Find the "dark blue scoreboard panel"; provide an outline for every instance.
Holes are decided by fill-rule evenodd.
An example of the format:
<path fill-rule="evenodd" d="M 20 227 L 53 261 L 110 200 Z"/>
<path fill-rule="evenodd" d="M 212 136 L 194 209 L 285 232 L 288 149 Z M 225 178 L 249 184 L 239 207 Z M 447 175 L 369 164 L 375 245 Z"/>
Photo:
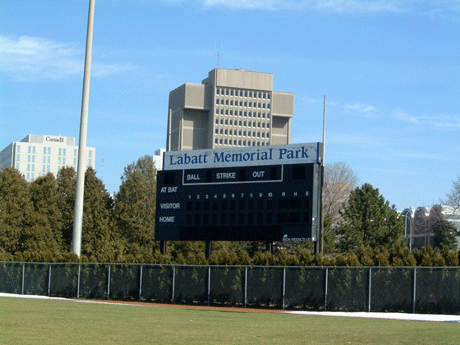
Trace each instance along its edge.
<path fill-rule="evenodd" d="M 158 171 L 157 178 L 156 220 L 155 239 L 166 241 L 176 240 L 249 241 L 316 241 L 319 222 L 321 184 L 321 165 L 317 163 L 304 164 L 256 166 Z"/>

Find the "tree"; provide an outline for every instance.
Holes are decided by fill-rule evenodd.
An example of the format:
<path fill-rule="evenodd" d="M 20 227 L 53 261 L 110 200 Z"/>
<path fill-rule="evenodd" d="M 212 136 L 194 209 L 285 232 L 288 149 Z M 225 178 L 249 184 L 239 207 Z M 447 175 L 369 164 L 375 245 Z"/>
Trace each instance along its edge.
<path fill-rule="evenodd" d="M 144 255 L 151 254 L 155 244 L 154 240 L 155 218 L 156 184 L 156 170 L 151 156 L 146 155 L 138 159 L 138 161 L 125 167 L 124 172 L 121 178 L 122 182 L 119 191 L 115 197 L 115 216 L 120 234 L 126 241 L 126 247 L 127 253 Z"/>
<path fill-rule="evenodd" d="M 434 227 L 434 246 L 438 248 L 442 248 L 446 246 L 450 249 L 457 248 L 458 244 L 457 240 L 457 236 L 459 236 L 459 233 L 454 223 L 448 221 L 443 219 L 439 219 L 436 223 Z"/>
<path fill-rule="evenodd" d="M 395 206 L 390 207 L 388 202 L 379 194 L 379 190 L 374 188 L 369 184 L 364 184 L 361 188 L 357 187 L 351 194 L 348 203 L 340 213 L 344 220 L 340 222 L 339 232 L 340 237 L 340 247 L 347 252 L 358 248 L 362 246 L 376 247 L 381 246 L 391 247 L 398 244 L 402 244 L 402 236 L 404 229 L 404 223 L 398 216 Z"/>
<path fill-rule="evenodd" d="M 58 206 L 56 194 L 56 180 L 52 172 L 46 175 L 38 178 L 34 181 L 29 186 L 33 208 L 33 211 L 28 221 L 29 225 L 28 238 L 24 241 L 25 250 L 36 253 L 47 253 L 51 255 L 55 255 L 62 251 L 62 237 L 60 232 L 61 222 L 61 214 Z"/>
<path fill-rule="evenodd" d="M 457 181 L 453 181 L 453 186 L 452 184 L 451 192 L 447 195 L 447 199 L 443 202 L 448 205 L 453 207 L 455 211 L 456 210 L 460 208 L 460 174 L 457 178 Z"/>
<path fill-rule="evenodd" d="M 115 252 L 114 240 L 112 234 L 111 219 L 112 199 L 101 180 L 96 177 L 96 173 L 94 169 L 90 167 L 86 170 L 85 177 L 83 215 L 81 253 L 89 257 L 102 258 L 106 260 L 114 258 Z"/>
<path fill-rule="evenodd" d="M 323 247 L 325 252 L 333 251 L 337 233 L 337 228 L 341 219 L 340 211 L 348 201 L 351 193 L 356 186 L 358 180 L 357 177 L 349 166 L 342 162 L 338 162 L 331 165 L 325 166 L 324 175 L 324 181 L 322 193 L 322 215 L 325 219 L 325 223 L 322 234 L 323 238 Z"/>
<path fill-rule="evenodd" d="M 28 230 L 27 228 L 28 222 L 32 209 L 28 185 L 22 174 L 17 170 L 10 167 L 0 171 L 0 250 L 10 254 L 23 251 L 24 238 Z"/>
<path fill-rule="evenodd" d="M 61 213 L 61 222 L 60 233 L 63 241 L 64 251 L 70 251 L 72 240 L 73 227 L 76 183 L 76 172 L 73 167 L 64 167 L 57 173 L 57 189 L 56 193 L 57 203 Z"/>

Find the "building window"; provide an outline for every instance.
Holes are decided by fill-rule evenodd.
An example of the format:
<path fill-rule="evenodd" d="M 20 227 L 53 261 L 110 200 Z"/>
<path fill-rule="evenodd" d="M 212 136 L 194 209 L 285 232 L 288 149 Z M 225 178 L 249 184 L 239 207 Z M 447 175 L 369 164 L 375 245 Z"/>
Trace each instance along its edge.
<path fill-rule="evenodd" d="M 88 161 L 88 166 L 92 166 L 92 161 L 90 158 Z"/>
<path fill-rule="evenodd" d="M 17 145 L 17 153 L 21 152 L 20 151 L 20 145 Z"/>

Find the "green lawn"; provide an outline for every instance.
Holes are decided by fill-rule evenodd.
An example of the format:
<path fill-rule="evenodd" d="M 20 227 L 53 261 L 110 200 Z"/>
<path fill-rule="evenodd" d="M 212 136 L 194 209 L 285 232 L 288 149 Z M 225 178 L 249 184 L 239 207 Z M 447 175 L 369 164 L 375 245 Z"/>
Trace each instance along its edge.
<path fill-rule="evenodd" d="M 150 304 L 139 306 L 132 305 L 77 303 L 73 301 L 24 299 L 20 298 L 0 298 L 0 344 L 243 344 L 458 344 L 460 340 L 460 324 L 450 323 L 365 319 L 281 314 L 253 313 L 229 311 L 185 309 L 155 306 Z"/>

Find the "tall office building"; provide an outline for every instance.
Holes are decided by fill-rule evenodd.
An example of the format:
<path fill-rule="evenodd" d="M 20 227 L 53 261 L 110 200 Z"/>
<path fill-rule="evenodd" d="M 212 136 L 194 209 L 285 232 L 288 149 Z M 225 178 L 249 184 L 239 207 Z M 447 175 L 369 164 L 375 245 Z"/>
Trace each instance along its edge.
<path fill-rule="evenodd" d="M 75 146 L 75 138 L 71 137 L 67 137 L 29 134 L 25 138 L 18 142 L 13 142 L 0 152 L 0 170 L 8 167 L 15 168 L 23 174 L 28 182 L 32 182 L 33 180 L 50 172 L 57 176 L 57 174 L 62 167 L 69 166 L 73 167 L 77 170 L 78 152 L 78 146 Z M 87 166 L 95 168 L 95 158 L 96 150 L 92 147 L 87 147 L 86 157 L 87 159 Z"/>
<path fill-rule="evenodd" d="M 186 83 L 170 92 L 169 99 L 168 133 L 166 146 L 168 151 L 175 151 L 230 147 L 260 146 L 284 144 L 290 144 L 290 128 L 294 110 L 294 94 L 282 92 L 273 91 L 273 74 L 255 72 L 243 70 L 233 70 L 217 68 L 209 72 L 208 78 L 203 80 L 201 84 L 192 84 Z"/>

